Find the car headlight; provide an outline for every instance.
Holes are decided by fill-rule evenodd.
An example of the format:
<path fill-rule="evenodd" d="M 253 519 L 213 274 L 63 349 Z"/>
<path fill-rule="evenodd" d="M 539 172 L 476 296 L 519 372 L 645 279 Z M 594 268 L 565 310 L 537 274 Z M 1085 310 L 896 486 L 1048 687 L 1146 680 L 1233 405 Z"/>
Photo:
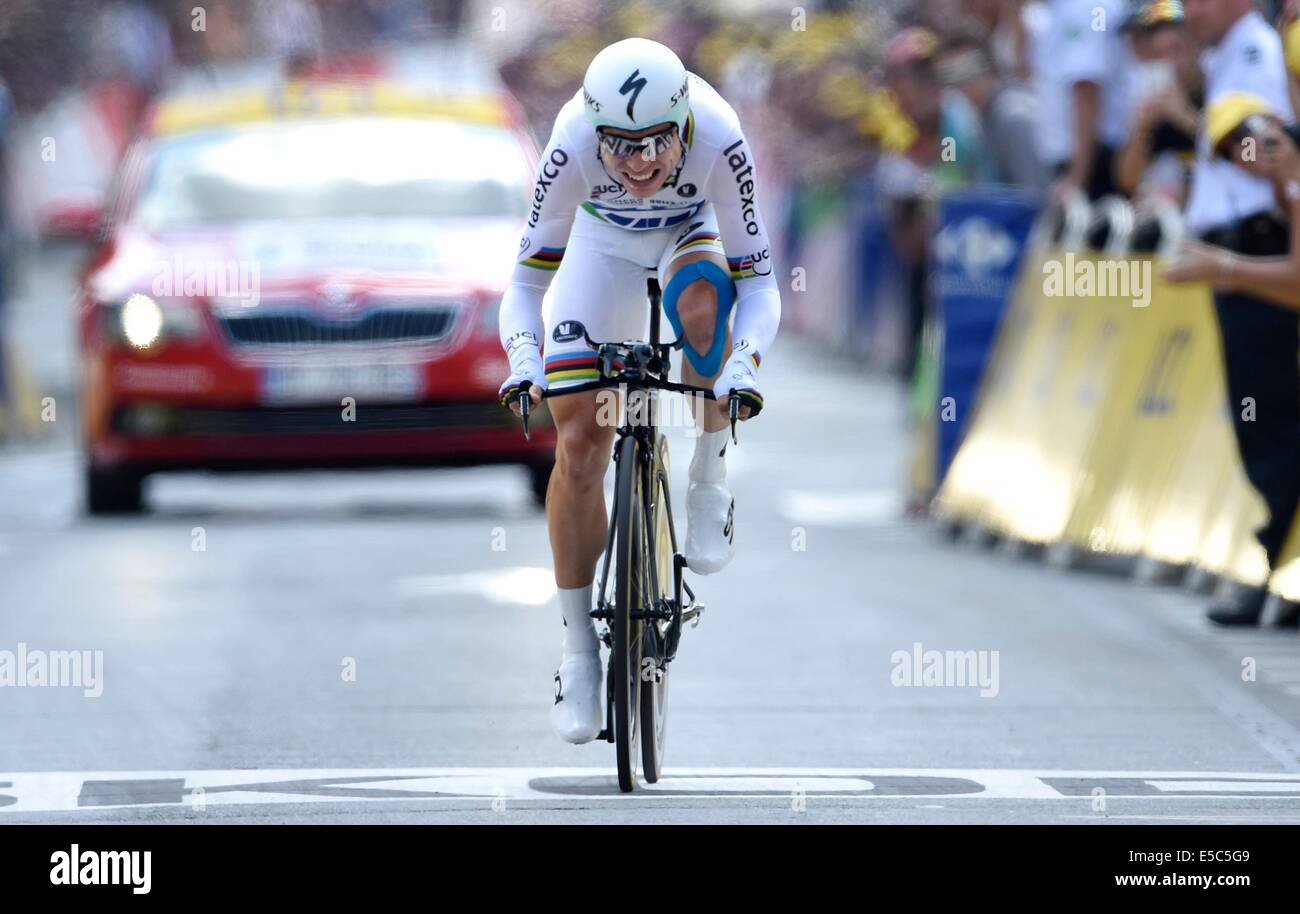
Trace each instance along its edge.
<path fill-rule="evenodd" d="M 105 305 L 106 329 L 113 338 L 139 349 L 147 349 L 166 339 L 191 339 L 201 336 L 203 331 L 201 315 L 194 306 L 184 301 L 155 299 L 142 293 L 130 295 L 121 305 Z"/>
<path fill-rule="evenodd" d="M 148 348 L 158 341 L 162 334 L 163 316 L 161 307 L 151 298 L 142 294 L 133 294 L 122 306 L 120 318 L 121 329 L 126 341 L 141 349 Z"/>

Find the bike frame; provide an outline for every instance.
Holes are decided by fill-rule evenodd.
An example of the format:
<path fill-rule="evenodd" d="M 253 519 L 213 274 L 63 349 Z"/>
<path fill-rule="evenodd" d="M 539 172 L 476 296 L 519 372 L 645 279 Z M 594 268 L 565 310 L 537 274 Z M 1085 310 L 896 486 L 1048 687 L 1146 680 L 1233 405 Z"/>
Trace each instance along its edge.
<path fill-rule="evenodd" d="M 626 607 L 629 624 L 642 623 L 639 637 L 650 641 L 658 683 L 675 656 L 684 622 L 698 625 L 703 608 L 682 576 L 687 562 L 678 549 L 667 470 L 660 462 L 662 434 L 658 426 L 659 391 L 672 391 L 715 398 L 711 390 L 670 381 L 671 351 L 682 346 L 685 338 L 668 343 L 660 342 L 661 291 L 656 278 L 647 279 L 647 294 L 650 306 L 650 342 L 597 343 L 584 333 L 586 343 L 597 352 L 598 379 L 547 396 L 619 387 L 625 392 L 621 422 L 616 433 L 614 452 L 616 461 L 623 460 L 623 444 L 631 437 L 637 466 L 626 468 L 616 463 L 616 480 L 624 472 L 636 472 L 641 497 L 631 510 L 641 510 L 644 551 L 635 573 L 640 578 L 635 589 L 643 605 Z M 611 512 L 597 599 L 590 616 L 607 624 L 602 640 L 613 649 L 610 633 L 621 610 L 607 596 L 615 560 L 615 539 L 621 521 L 618 497 Z M 673 566 L 671 594 L 662 593 L 659 563 L 657 509 L 665 512 Z M 597 738 L 610 742 L 616 741 L 612 710 L 614 665 L 610 664 L 605 727 Z M 519 412 L 527 435 L 530 396 L 526 389 L 518 393 Z M 733 392 L 729 406 L 734 428 L 740 402 Z M 656 491 L 662 491 L 661 504 L 656 505 Z M 658 489 L 657 473 L 662 473 L 662 487 Z M 624 775 L 620 760 L 620 780 Z"/>
<path fill-rule="evenodd" d="M 598 380 L 567 388 L 555 396 L 600 389 L 622 388 L 625 393 L 621 422 L 616 434 L 614 454 L 620 454 L 619 442 L 630 436 L 637 439 L 638 471 L 641 475 L 645 529 L 652 530 L 653 513 L 649 493 L 653 492 L 653 473 L 662 435 L 658 427 L 658 394 L 665 390 L 714 398 L 710 390 L 670 381 L 671 351 L 682 346 L 682 339 L 667 343 L 660 342 L 661 314 L 661 292 L 657 279 L 646 280 L 650 308 L 650 342 L 599 343 L 588 336 L 585 341 L 597 352 Z M 670 599 L 658 593 L 658 558 L 651 549 L 649 581 L 655 582 L 650 592 L 656 594 L 655 605 L 630 608 L 630 619 L 665 621 L 670 623 L 665 663 L 674 656 L 683 618 L 683 591 L 692 606 L 695 601 L 694 594 L 683 579 L 684 559 L 678 551 L 677 535 L 670 498 L 665 500 L 671 544 L 674 556 L 673 593 Z M 613 616 L 606 596 L 612 564 L 614 538 L 618 520 L 617 505 L 611 514 L 596 606 L 591 616 L 608 624 Z M 525 393 L 521 398 L 526 422 L 527 397 Z"/>
<path fill-rule="evenodd" d="M 620 455 L 619 442 L 630 436 L 638 440 L 636 473 L 640 474 L 644 528 L 648 537 L 655 528 L 652 503 L 655 481 L 654 474 L 662 437 L 658 424 L 659 391 L 664 390 L 710 395 L 709 391 L 669 381 L 672 349 L 680 343 L 659 343 L 661 294 L 657 280 L 651 279 L 646 282 L 651 309 L 649 338 L 654 342 L 646 344 L 598 344 L 598 369 L 603 379 L 582 389 L 610 388 L 616 385 L 624 388 L 623 420 L 616 432 L 614 454 Z M 682 624 L 683 590 L 693 604 L 695 596 L 683 579 L 684 560 L 678 551 L 677 535 L 670 497 L 665 497 L 661 508 L 666 511 L 671 548 L 674 556 L 672 597 L 659 593 L 659 558 L 654 549 L 648 549 L 649 565 L 642 573 L 649 586 L 641 591 L 653 595 L 652 605 L 628 608 L 632 620 L 668 622 L 664 665 L 674 658 Z M 613 616 L 607 596 L 618 510 L 617 504 L 611 514 L 596 607 L 591 614 L 593 619 L 609 622 Z M 664 492 L 668 496 L 668 483 L 665 479 Z M 621 368 L 614 367 L 621 360 Z"/>

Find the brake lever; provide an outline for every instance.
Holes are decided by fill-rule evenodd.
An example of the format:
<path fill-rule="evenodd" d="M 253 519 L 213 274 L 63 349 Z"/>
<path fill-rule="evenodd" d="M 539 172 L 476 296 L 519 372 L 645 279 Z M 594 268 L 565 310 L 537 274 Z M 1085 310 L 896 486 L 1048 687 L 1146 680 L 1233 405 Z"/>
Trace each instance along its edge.
<path fill-rule="evenodd" d="M 531 441 L 529 425 L 529 415 L 531 404 L 531 385 L 525 388 L 518 394 L 520 409 L 520 416 L 522 421 L 523 431 L 525 435 L 526 441 Z"/>
<path fill-rule="evenodd" d="M 733 391 L 730 395 L 728 409 L 732 437 L 733 443 L 738 445 L 736 430 L 739 417 L 740 397 Z"/>

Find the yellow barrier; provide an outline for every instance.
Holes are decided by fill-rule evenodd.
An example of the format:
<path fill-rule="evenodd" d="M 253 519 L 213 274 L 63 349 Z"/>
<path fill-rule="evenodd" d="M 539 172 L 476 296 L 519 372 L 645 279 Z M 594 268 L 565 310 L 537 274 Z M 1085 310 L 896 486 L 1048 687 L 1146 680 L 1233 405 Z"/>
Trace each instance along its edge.
<path fill-rule="evenodd" d="M 1270 583 L 1271 589 L 1286 599 L 1295 602 L 1300 602 L 1300 512 L 1293 524 L 1279 559 L 1279 563 Z"/>
<path fill-rule="evenodd" d="M 1160 281 L 1158 266 L 1148 257 L 1124 258 L 1132 274 L 1150 280 L 1150 303 L 1138 308 L 1132 298 L 1053 294 L 1043 278 L 1068 256 L 1061 251 L 1048 251 L 1027 257 L 1015 297 L 1009 306 L 970 427 L 936 498 L 939 513 L 1032 543 L 1065 543 L 1083 551 L 1145 556 L 1175 564 L 1194 564 L 1241 581 L 1257 583 L 1267 578 L 1267 563 L 1252 533 L 1264 517 L 1264 506 L 1243 475 L 1226 407 L 1219 339 L 1211 295 L 1205 286 L 1171 287 Z M 1099 275 L 1117 261 L 1102 254 L 1069 254 L 1068 269 L 1087 264 Z M 1297 530 L 1292 574 L 1300 592 L 1300 534 Z"/>
<path fill-rule="evenodd" d="M 6 371 L 6 377 L 1 379 L 4 383 L 0 390 L 7 390 L 7 397 L 0 396 L 0 441 L 34 438 L 41 429 L 40 398 L 28 374 L 13 347 L 7 347 L 0 355 L 0 370 Z"/>

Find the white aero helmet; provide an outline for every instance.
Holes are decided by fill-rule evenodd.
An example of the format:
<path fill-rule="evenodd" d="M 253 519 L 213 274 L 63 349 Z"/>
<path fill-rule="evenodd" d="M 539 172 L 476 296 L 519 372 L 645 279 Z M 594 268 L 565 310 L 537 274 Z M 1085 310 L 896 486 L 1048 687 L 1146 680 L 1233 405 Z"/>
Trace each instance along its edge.
<path fill-rule="evenodd" d="M 680 131 L 684 130 L 689 109 L 687 74 L 684 66 L 676 54 L 665 45 L 648 39 L 628 38 L 610 45 L 599 52 L 588 67 L 583 81 L 583 94 L 586 113 L 595 128 L 610 127 L 633 131 L 664 123 L 676 123 Z"/>

